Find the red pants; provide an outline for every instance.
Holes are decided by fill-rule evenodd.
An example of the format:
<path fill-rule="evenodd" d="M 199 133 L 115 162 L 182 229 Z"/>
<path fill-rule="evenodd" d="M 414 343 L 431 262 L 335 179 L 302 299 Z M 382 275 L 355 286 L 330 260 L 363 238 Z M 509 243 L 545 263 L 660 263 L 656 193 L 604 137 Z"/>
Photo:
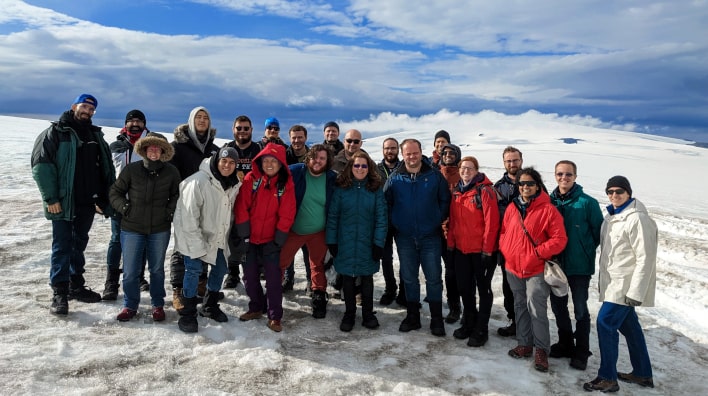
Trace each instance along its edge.
<path fill-rule="evenodd" d="M 304 245 L 308 247 L 311 273 L 312 290 L 317 290 L 326 291 L 327 283 L 324 268 L 324 261 L 327 250 L 325 239 L 325 231 L 307 235 L 300 235 L 293 232 L 289 232 L 288 237 L 281 251 L 280 258 L 280 267 L 283 272 L 291 263 L 296 253 Z"/>

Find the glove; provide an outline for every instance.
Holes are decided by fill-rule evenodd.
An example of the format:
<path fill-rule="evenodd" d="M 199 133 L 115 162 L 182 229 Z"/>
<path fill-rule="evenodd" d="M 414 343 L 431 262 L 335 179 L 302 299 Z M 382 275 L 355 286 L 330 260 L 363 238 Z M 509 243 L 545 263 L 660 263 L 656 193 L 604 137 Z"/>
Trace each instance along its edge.
<path fill-rule="evenodd" d="M 280 246 L 273 241 L 271 241 L 263 245 L 263 255 L 266 256 L 277 254 L 279 255 L 282 246 Z"/>
<path fill-rule="evenodd" d="M 122 206 L 120 211 L 123 217 L 127 217 L 129 214 L 131 208 L 130 201 L 126 201 Z"/>
<path fill-rule="evenodd" d="M 171 222 L 173 221 L 174 215 L 174 211 L 168 209 L 167 211 L 166 209 L 166 218 L 165 216 L 166 221 Z"/>
<path fill-rule="evenodd" d="M 328 248 L 329 251 L 332 257 L 336 257 L 338 252 L 338 245 L 336 244 L 327 244 Z"/>
<path fill-rule="evenodd" d="M 453 247 L 447 246 L 446 249 L 447 251 L 452 253 L 453 251 L 454 253 L 455 248 Z"/>
<path fill-rule="evenodd" d="M 628 297 L 625 297 L 625 304 L 632 307 L 641 306 L 642 302 L 638 301 Z"/>
<path fill-rule="evenodd" d="M 382 259 L 383 255 L 383 248 L 376 245 L 373 245 L 372 250 L 372 257 L 374 261 L 378 261 Z"/>
<path fill-rule="evenodd" d="M 484 253 L 482 253 L 481 258 L 481 260 L 483 268 L 491 268 L 496 267 L 497 263 L 495 258 L 493 255 L 489 255 Z"/>

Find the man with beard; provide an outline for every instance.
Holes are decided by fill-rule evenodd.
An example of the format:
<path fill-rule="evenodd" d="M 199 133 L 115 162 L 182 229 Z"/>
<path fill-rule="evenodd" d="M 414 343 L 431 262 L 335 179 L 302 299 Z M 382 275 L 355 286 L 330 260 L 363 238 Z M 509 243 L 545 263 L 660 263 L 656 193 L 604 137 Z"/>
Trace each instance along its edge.
<path fill-rule="evenodd" d="M 179 170 L 182 181 L 198 171 L 203 160 L 210 157 L 218 151 L 218 147 L 213 142 L 216 135 L 216 129 L 211 127 L 210 116 L 206 108 L 199 106 L 192 109 L 187 123 L 179 125 L 174 131 L 174 139 L 172 143 L 175 152 L 174 157 L 169 161 Z M 183 309 L 182 298 L 182 290 L 185 273 L 184 258 L 176 248 L 172 254 L 170 266 L 170 281 L 173 288 L 173 307 L 177 310 Z M 206 265 L 204 271 L 199 280 L 199 295 L 204 295 L 207 287 Z"/>
<path fill-rule="evenodd" d="M 121 172 L 131 162 L 142 161 L 142 157 L 133 150 L 134 144 L 141 138 L 146 136 L 149 131 L 146 126 L 146 117 L 142 111 L 135 109 L 126 113 L 125 124 L 114 142 L 109 145 L 117 178 Z M 104 290 L 102 296 L 102 300 L 117 300 L 121 270 L 120 265 L 122 250 L 120 242 L 121 226 L 121 216 L 117 212 L 111 219 L 111 238 L 109 242 L 107 253 L 107 272 Z M 139 281 L 141 291 L 149 291 L 149 285 L 144 276 L 145 265 L 146 261 L 144 259 Z"/>
<path fill-rule="evenodd" d="M 336 122 L 332 121 L 328 121 L 324 126 L 324 135 L 325 139 L 323 143 L 326 147 L 332 151 L 333 155 L 337 155 L 338 153 L 344 149 L 344 145 L 338 138 L 340 133 L 339 126 Z"/>
<path fill-rule="evenodd" d="M 68 300 L 73 299 L 87 303 L 95 303 L 101 300 L 101 295 L 85 287 L 84 271 L 85 263 L 84 252 L 89 240 L 89 233 L 96 212 L 109 216 L 112 212 L 108 200 L 108 189 L 115 180 L 115 171 L 112 165 L 109 147 L 100 128 L 91 124 L 91 120 L 96 111 L 97 101 L 93 95 L 82 94 L 75 99 L 70 110 L 64 112 L 58 121 L 54 122 L 36 138 L 31 159 L 33 177 L 41 193 L 46 218 L 52 221 L 52 249 L 50 261 L 50 284 L 53 290 L 53 295 L 50 313 L 60 315 L 68 315 Z"/>
<path fill-rule="evenodd" d="M 232 128 L 234 140 L 224 146 L 234 148 L 238 154 L 238 159 L 236 162 L 236 174 L 242 183 L 246 174 L 252 170 L 252 161 L 262 149 L 260 142 L 252 142 L 252 135 L 253 131 L 251 119 L 245 115 L 239 115 L 235 120 Z M 240 282 L 240 267 L 245 261 L 245 255 L 244 244 L 234 245 L 236 233 L 232 229 L 229 241 L 230 254 L 228 258 L 228 273 L 224 285 L 224 289 L 232 289 L 237 287 Z"/>
<path fill-rule="evenodd" d="M 290 265 L 298 249 L 306 245 L 310 255 L 310 265 L 313 295 L 312 299 L 313 317 L 323 319 L 326 315 L 326 309 L 328 298 L 326 291 L 327 283 L 324 268 L 324 261 L 327 250 L 325 235 L 326 216 L 335 184 L 336 173 L 330 169 L 332 162 L 332 152 L 321 144 L 315 144 L 308 152 L 305 163 L 291 164 L 290 169 L 295 187 L 296 203 L 296 216 L 280 255 L 280 266 L 283 270 Z"/>
<path fill-rule="evenodd" d="M 362 137 L 361 132 L 355 129 L 346 131 L 344 143 L 344 149 L 334 156 L 332 170 L 340 174 L 353 154 L 360 150 L 362 145 Z"/>
<path fill-rule="evenodd" d="M 383 274 L 385 282 L 385 289 L 384 293 L 381 297 L 379 303 L 386 306 L 391 304 L 396 299 L 399 305 L 406 306 L 404 285 L 401 281 L 400 285 L 398 297 L 396 296 L 397 288 L 393 265 L 393 236 L 392 229 L 389 228 L 385 242 L 381 264 Z M 379 163 L 377 167 L 382 180 L 386 181 L 393 171 L 400 165 L 400 161 L 398 157 L 399 149 L 398 141 L 394 138 L 388 137 L 383 142 L 383 160 Z"/>
<path fill-rule="evenodd" d="M 270 142 L 275 143 L 281 145 L 286 148 L 288 147 L 283 140 L 279 137 L 279 133 L 280 129 L 279 122 L 276 117 L 270 117 L 265 120 L 265 127 L 264 136 L 260 142 L 263 147 Z"/>
<path fill-rule="evenodd" d="M 522 153 L 516 148 L 512 146 L 507 146 L 503 152 L 503 163 L 506 171 L 501 179 L 496 182 L 494 186 L 498 193 L 498 204 L 500 219 L 503 220 L 506 208 L 519 194 L 519 190 L 516 186 L 516 175 L 522 167 L 523 163 Z M 516 327 L 513 294 L 508 282 L 505 267 L 505 259 L 500 252 L 495 252 L 498 258 L 498 262 L 501 267 L 502 277 L 502 286 L 504 298 L 504 307 L 507 312 L 507 316 L 510 321 L 509 325 L 498 329 L 498 334 L 503 337 L 510 337 L 516 335 Z"/>

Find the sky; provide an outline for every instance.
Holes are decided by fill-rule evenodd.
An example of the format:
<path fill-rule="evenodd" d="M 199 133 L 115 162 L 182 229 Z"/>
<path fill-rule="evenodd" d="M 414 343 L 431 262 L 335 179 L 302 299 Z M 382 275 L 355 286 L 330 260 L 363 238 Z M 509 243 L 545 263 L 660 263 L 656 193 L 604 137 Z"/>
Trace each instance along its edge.
<path fill-rule="evenodd" d="M 122 290 L 118 301 L 89 304 L 70 302 L 70 314 L 62 319 L 48 313 L 51 296 L 48 280 L 52 225 L 43 216 L 40 197 L 29 168 L 33 139 L 50 123 L 39 120 L 0 116 L 0 250 L 0 319 L 0 394 L 119 395 L 227 394 L 270 395 L 571 395 L 586 394 L 581 385 L 594 378 L 600 363 L 595 321 L 599 307 L 596 276 L 591 280 L 589 306 L 593 323 L 590 342 L 592 352 L 586 372 L 570 368 L 567 359 L 550 359 L 550 373 L 535 371 L 530 360 L 515 360 L 506 355 L 517 341 L 496 335 L 496 328 L 507 325 L 501 290 L 501 272 L 497 270 L 493 279 L 494 302 L 490 323 L 490 339 L 483 348 L 472 348 L 451 336 L 458 325 L 446 324 L 447 337 L 433 337 L 428 330 L 430 315 L 427 304 L 422 305 L 422 330 L 402 334 L 397 329 L 406 312 L 397 306 L 375 306 L 381 327 L 375 330 L 363 329 L 359 310 L 354 331 L 345 334 L 338 329 L 344 310 L 343 302 L 331 299 L 326 319 L 312 319 L 301 258 L 297 256 L 295 291 L 284 296 L 283 332 L 277 334 L 267 329 L 265 320 L 241 322 L 236 318 L 247 310 L 248 300 L 242 287 L 227 291 L 221 307 L 230 319 L 224 324 L 199 317 L 199 333 L 186 335 L 179 330 L 168 283 L 167 321 L 153 324 L 150 317 L 149 297 L 143 292 L 138 317 L 124 324 L 114 320 L 121 307 Z M 695 183 L 695 175 L 685 170 L 705 168 L 707 151 L 676 139 L 559 122 L 548 115 L 529 113 L 520 118 L 489 111 L 480 115 L 451 114 L 435 119 L 455 126 L 482 123 L 489 126 L 484 134 L 467 134 L 458 139 L 463 155 L 475 155 L 488 178 L 498 180 L 503 174 L 501 151 L 511 143 L 523 152 L 524 166 L 536 166 L 549 188 L 554 188 L 553 165 L 560 159 L 572 159 L 578 164 L 578 183 L 604 207 L 609 203 L 604 192 L 606 180 L 618 173 L 629 177 L 634 196 L 646 205 L 659 230 L 656 307 L 636 309 L 646 337 L 654 375 L 654 390 L 620 382 L 621 395 L 698 395 L 707 393 L 704 373 L 708 370 L 708 211 L 704 187 L 699 183 L 692 194 L 679 193 Z M 110 221 L 96 217 L 87 250 L 86 284 L 99 292 L 104 289 L 106 248 L 110 237 Z M 420 118 L 421 130 L 405 129 L 390 136 L 419 138 L 425 152 L 433 151 L 432 139 L 427 129 L 430 118 Z M 364 146 L 378 161 L 384 134 L 364 141 Z M 624 341 L 620 342 L 618 368 L 628 372 L 630 365 Z M 391 121 L 382 117 L 365 124 L 372 130 L 385 129 Z M 385 285 L 381 273 L 374 275 L 376 301 L 383 292 Z M 549 309 L 552 342 L 556 342 L 555 320 Z M 112 142 L 118 129 L 105 127 L 106 139 Z"/>
<path fill-rule="evenodd" d="M 125 114 L 134 107 L 144 111 L 152 129 L 170 131 L 187 120 L 190 110 L 198 105 L 208 108 L 220 137 L 230 138 L 233 118 L 241 114 L 249 115 L 260 134 L 266 117 L 277 116 L 285 128 L 298 123 L 319 135 L 325 122 L 336 119 L 344 131 L 358 122 L 388 114 L 421 118 L 447 111 L 473 115 L 486 110 L 514 116 L 534 111 L 562 118 L 571 117 L 584 125 L 601 123 L 613 129 L 639 131 L 708 143 L 708 43 L 705 22 L 708 17 L 708 1 L 630 0 L 611 2 L 550 0 L 535 2 L 437 0 L 433 2 L 354 0 L 347 1 L 223 0 L 166 1 L 162 0 L 122 1 L 3 0 L 0 9 L 0 114 L 55 120 L 81 92 L 93 93 L 99 100 L 97 117 L 103 125 L 122 126 Z M 470 130 L 451 131 L 448 125 L 439 124 L 428 132 L 444 129 L 461 134 Z M 365 138 L 373 132 L 362 130 Z"/>

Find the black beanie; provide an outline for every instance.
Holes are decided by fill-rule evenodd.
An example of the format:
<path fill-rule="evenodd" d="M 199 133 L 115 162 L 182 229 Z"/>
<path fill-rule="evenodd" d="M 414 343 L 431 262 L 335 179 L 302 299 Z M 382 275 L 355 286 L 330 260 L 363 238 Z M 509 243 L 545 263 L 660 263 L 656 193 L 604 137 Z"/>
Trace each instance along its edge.
<path fill-rule="evenodd" d="M 324 125 L 323 130 L 327 129 L 329 127 L 333 127 L 337 129 L 338 132 L 340 130 L 339 127 L 339 126 L 336 122 L 332 121 L 330 121 L 325 124 Z"/>
<path fill-rule="evenodd" d="M 606 187 L 606 191 L 612 187 L 618 187 L 626 190 L 630 197 L 632 196 L 632 191 L 630 183 L 626 177 L 617 175 L 619 176 L 614 176 L 609 179 Z"/>
<path fill-rule="evenodd" d="M 444 130 L 441 130 L 435 133 L 434 141 L 441 137 L 445 139 L 446 139 L 447 143 L 451 143 L 450 136 L 448 132 Z"/>
<path fill-rule="evenodd" d="M 146 119 L 144 113 L 139 110 L 136 109 L 129 111 L 126 115 L 125 121 L 126 123 L 130 120 L 135 118 L 139 119 L 145 123 L 146 123 Z"/>

